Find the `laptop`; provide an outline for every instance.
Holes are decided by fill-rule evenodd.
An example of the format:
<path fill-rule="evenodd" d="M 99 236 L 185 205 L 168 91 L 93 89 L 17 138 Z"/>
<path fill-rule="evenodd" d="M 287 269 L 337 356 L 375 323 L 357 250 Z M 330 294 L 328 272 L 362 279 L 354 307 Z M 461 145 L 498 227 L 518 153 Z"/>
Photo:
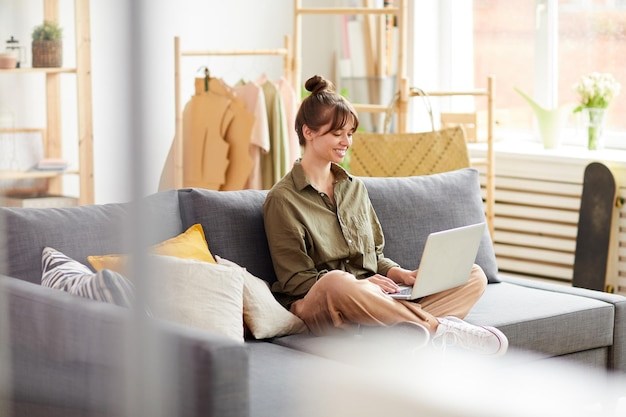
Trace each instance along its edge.
<path fill-rule="evenodd" d="M 413 300 L 462 285 L 468 281 L 471 270 L 474 263 L 485 227 L 485 222 L 469 225 L 432 233 L 428 236 L 421 259 L 416 280 L 413 286 L 400 285 L 400 292 L 389 294 L 392 298 L 408 300 Z"/>

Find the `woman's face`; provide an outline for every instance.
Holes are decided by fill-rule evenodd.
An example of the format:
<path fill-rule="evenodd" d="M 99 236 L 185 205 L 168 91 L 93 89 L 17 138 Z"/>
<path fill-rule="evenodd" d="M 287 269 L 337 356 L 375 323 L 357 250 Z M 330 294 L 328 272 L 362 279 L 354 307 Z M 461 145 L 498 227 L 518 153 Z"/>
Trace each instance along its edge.
<path fill-rule="evenodd" d="M 304 130 L 307 141 L 304 152 L 309 153 L 317 159 L 329 162 L 342 163 L 347 152 L 352 143 L 352 136 L 354 129 L 352 122 L 348 122 L 345 126 L 337 130 L 328 131 L 330 124 L 323 126 L 320 130 L 316 132 L 309 129 L 305 126 Z"/>

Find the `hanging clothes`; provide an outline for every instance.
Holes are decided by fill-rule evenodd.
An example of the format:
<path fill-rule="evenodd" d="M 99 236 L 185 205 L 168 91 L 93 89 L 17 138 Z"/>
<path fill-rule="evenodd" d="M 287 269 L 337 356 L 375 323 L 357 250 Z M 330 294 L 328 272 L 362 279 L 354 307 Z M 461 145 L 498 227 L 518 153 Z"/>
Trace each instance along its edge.
<path fill-rule="evenodd" d="M 225 139 L 230 146 L 228 154 L 228 158 L 229 164 L 226 173 L 226 180 L 219 190 L 227 191 L 244 189 L 251 173 L 254 167 L 254 162 L 249 154 L 250 142 L 255 116 L 248 110 L 244 101 L 238 97 L 234 89 L 222 80 L 215 78 L 211 78 L 209 85 L 210 90 L 217 94 L 222 95 L 230 100 L 230 108 L 234 114 L 233 119 L 227 127 Z"/>
<path fill-rule="evenodd" d="M 285 175 L 289 170 L 291 164 L 288 163 L 288 153 L 287 140 L 288 134 L 285 122 L 285 111 L 278 88 L 274 83 L 270 81 L 263 75 L 257 82 L 263 90 L 266 102 L 269 131 L 270 131 L 270 152 L 262 156 L 261 167 L 263 178 L 263 189 L 269 189 Z"/>
<path fill-rule="evenodd" d="M 294 161 L 301 157 L 302 151 L 297 134 L 295 130 L 295 121 L 299 105 L 298 99 L 295 91 L 290 83 L 283 77 L 274 82 L 278 88 L 285 112 L 285 123 L 288 136 L 288 143 L 287 147 L 288 151 L 287 162 L 290 168 Z"/>
<path fill-rule="evenodd" d="M 254 115 L 254 123 L 250 138 L 249 154 L 254 164 L 254 166 L 246 183 L 245 188 L 258 190 L 263 189 L 263 184 L 261 166 L 261 154 L 267 154 L 270 150 L 270 138 L 265 98 L 262 88 L 253 82 L 241 81 L 233 87 L 238 97 L 242 99 L 246 104 L 247 109 Z"/>
<path fill-rule="evenodd" d="M 183 187 L 195 187 L 216 190 L 238 190 L 244 188 L 254 164 L 249 154 L 250 140 L 254 117 L 247 109 L 245 103 L 237 97 L 230 87 L 217 78 L 195 78 L 195 94 L 185 106 L 182 119 L 183 171 Z M 170 148 L 159 186 L 159 190 L 174 188 L 174 171 L 173 148 Z"/>
<path fill-rule="evenodd" d="M 183 187 L 196 187 L 217 190 L 226 182 L 226 170 L 229 164 L 228 157 L 229 145 L 224 138 L 235 114 L 230 108 L 231 100 L 206 89 L 205 78 L 197 78 L 195 85 L 195 93 L 184 107 L 182 119 L 183 175 Z M 175 167 L 172 143 L 160 180 L 159 190 L 174 188 L 174 173 Z"/>

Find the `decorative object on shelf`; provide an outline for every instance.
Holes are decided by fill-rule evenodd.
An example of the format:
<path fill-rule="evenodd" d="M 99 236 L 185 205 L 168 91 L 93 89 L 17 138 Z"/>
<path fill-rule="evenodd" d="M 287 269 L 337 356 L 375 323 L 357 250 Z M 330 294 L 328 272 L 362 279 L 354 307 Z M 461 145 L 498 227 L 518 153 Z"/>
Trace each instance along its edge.
<path fill-rule="evenodd" d="M 612 101 L 614 97 L 618 95 L 621 87 L 620 83 L 610 73 L 602 73 L 594 72 L 590 74 L 582 77 L 573 87 L 576 92 L 580 95 L 580 103 L 574 110 L 574 112 L 583 112 L 583 124 L 587 133 L 587 143 L 588 149 L 593 150 L 602 149 L 604 145 L 603 131 L 606 118 L 606 109 Z"/>
<path fill-rule="evenodd" d="M 12 69 L 16 68 L 18 62 L 15 56 L 11 53 L 0 53 L 0 69 Z"/>
<path fill-rule="evenodd" d="M 46 171 L 57 171 L 61 172 L 67 170 L 69 163 L 67 160 L 59 158 L 42 158 L 34 167 L 35 170 Z"/>
<path fill-rule="evenodd" d="M 6 53 L 11 55 L 15 57 L 16 61 L 16 68 L 22 68 L 26 62 L 26 51 L 25 47 L 21 46 L 17 40 L 12 35 L 9 40 L 6 41 L 7 44 L 6 49 Z"/>
<path fill-rule="evenodd" d="M 557 148 L 560 144 L 563 130 L 568 116 L 573 108 L 573 104 L 565 104 L 553 109 L 546 109 L 539 104 L 517 87 L 514 87 L 515 91 L 523 97 L 530 105 L 534 112 L 540 132 L 540 135 L 545 149 L 552 149 Z"/>
<path fill-rule="evenodd" d="M 44 23 L 34 28 L 32 35 L 32 52 L 33 56 L 32 67 L 62 67 L 62 29 L 56 22 L 46 21 Z"/>

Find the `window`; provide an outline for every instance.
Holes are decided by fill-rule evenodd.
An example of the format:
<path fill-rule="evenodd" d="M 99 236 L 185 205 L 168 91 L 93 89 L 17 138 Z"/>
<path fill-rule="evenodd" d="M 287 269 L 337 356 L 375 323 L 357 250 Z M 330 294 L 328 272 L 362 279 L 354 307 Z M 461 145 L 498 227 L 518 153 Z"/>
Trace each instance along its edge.
<path fill-rule="evenodd" d="M 547 107 L 570 102 L 578 103 L 578 98 L 572 87 L 581 77 L 594 71 L 613 74 L 622 85 L 622 90 L 609 107 L 607 127 L 607 147 L 626 147 L 626 118 L 622 117 L 626 109 L 626 66 L 622 63 L 626 54 L 626 2 L 618 0 L 543 0 L 516 2 L 505 0 L 473 0 L 474 69 L 476 85 L 483 85 L 487 74 L 496 75 L 496 108 L 506 112 L 504 128 L 511 131 L 533 131 L 533 114 L 529 107 L 513 89 L 517 87 L 526 92 Z M 583 143 L 577 115 L 572 115 L 568 121 L 569 132 L 564 139 L 565 143 Z"/>

